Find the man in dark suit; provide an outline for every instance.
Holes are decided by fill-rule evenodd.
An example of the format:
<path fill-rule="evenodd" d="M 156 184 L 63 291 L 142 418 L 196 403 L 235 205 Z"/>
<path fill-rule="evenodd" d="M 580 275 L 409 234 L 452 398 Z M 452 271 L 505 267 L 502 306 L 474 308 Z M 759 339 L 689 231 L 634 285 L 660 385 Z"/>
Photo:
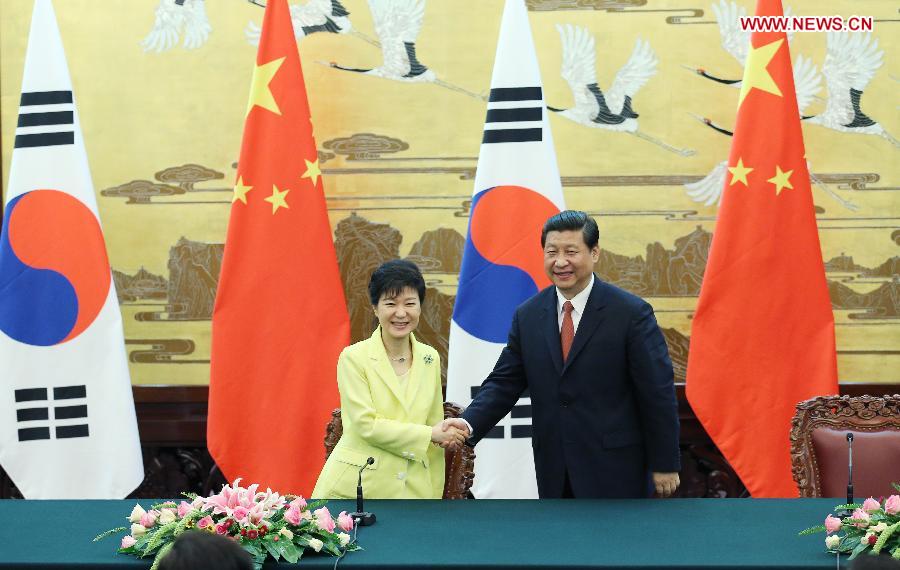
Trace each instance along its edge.
<path fill-rule="evenodd" d="M 540 498 L 637 498 L 652 495 L 671 496 L 679 484 L 679 426 L 673 372 L 666 345 L 650 305 L 638 297 L 597 279 L 592 270 L 599 257 L 599 231 L 596 222 L 582 211 L 564 211 L 547 220 L 542 231 L 545 270 L 553 284 L 517 307 L 505 349 L 461 419 L 444 422 L 469 431 L 469 444 L 474 445 L 509 412 L 526 388 L 532 401 L 534 461 Z"/>

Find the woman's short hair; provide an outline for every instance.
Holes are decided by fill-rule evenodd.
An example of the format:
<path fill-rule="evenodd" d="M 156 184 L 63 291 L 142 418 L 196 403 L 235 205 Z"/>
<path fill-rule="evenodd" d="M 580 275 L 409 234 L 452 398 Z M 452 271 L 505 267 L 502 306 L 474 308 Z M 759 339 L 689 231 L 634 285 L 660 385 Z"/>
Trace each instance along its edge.
<path fill-rule="evenodd" d="M 401 293 L 404 288 L 409 287 L 417 292 L 420 302 L 423 303 L 425 298 L 426 286 L 424 279 L 417 265 L 407 260 L 391 260 L 380 265 L 372 274 L 368 287 L 371 302 L 373 306 L 377 305 L 382 296 L 393 297 Z"/>
<path fill-rule="evenodd" d="M 570 231 L 581 230 L 584 242 L 589 249 L 593 249 L 599 242 L 599 229 L 595 220 L 585 212 L 572 210 L 565 210 L 547 219 L 543 227 L 541 237 L 541 244 L 544 248 L 548 232 L 553 231 Z"/>
<path fill-rule="evenodd" d="M 171 550 L 160 559 L 159 570 L 193 570 L 199 568 L 214 568 L 218 570 L 252 570 L 253 564 L 250 554 L 233 540 L 201 530 L 191 530 L 180 535 L 175 541 Z"/>

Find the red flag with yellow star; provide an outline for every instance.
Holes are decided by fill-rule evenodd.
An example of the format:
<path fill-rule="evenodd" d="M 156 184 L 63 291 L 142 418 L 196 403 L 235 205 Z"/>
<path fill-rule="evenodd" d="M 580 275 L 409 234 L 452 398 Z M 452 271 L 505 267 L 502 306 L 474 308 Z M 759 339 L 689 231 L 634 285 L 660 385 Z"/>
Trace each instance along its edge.
<path fill-rule="evenodd" d="M 326 207 L 301 63 L 286 0 L 268 0 L 252 83 L 213 319 L 211 376 L 209 393 L 208 448 L 225 476 L 287 493 L 310 493 L 325 459 L 323 441 L 325 427 L 339 401 L 335 378 L 338 353 L 349 343 L 349 320 Z"/>
<path fill-rule="evenodd" d="M 834 325 L 815 216 L 786 34 L 754 32 L 744 74 L 725 187 L 692 328 L 686 385 L 688 399 L 698 418 L 754 497 L 796 497 L 799 493 L 792 479 L 789 445 L 790 422 L 797 402 L 814 396 L 838 393 Z M 781 0 L 758 0 L 756 16 L 782 16 Z"/>

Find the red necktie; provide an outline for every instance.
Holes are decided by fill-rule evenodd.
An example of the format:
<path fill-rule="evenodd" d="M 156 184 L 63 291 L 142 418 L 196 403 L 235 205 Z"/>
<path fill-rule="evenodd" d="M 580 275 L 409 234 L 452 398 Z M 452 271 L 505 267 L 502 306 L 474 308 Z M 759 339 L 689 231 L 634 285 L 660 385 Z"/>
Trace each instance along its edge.
<path fill-rule="evenodd" d="M 567 360 L 568 355 L 571 348 L 575 333 L 572 315 L 573 306 L 570 301 L 566 301 L 563 306 L 564 314 L 560 331 L 560 336 L 562 351 L 563 363 Z"/>

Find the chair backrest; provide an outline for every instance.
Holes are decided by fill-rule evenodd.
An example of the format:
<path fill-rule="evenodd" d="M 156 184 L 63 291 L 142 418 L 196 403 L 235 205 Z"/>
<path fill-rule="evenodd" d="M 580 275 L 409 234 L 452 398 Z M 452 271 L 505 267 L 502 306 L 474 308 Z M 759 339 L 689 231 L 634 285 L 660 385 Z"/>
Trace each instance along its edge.
<path fill-rule="evenodd" d="M 866 396 L 857 397 L 843 396 L 829 396 L 813 398 L 797 404 L 790 433 L 792 472 L 801 497 L 846 497 L 849 458 L 847 433 L 853 433 L 853 473 L 854 495 L 858 497 L 876 497 L 897 494 L 890 482 L 900 482 L 900 395 Z"/>
<path fill-rule="evenodd" d="M 470 492 L 474 477 L 474 471 L 475 453 L 473 447 L 463 446 L 455 451 L 446 450 L 445 455 L 445 483 L 443 499 L 461 499 L 474 498 Z M 340 408 L 333 410 L 331 419 L 326 427 L 325 443 L 326 458 L 329 456 L 340 439 L 343 431 Z M 450 402 L 444 402 L 444 418 L 459 418 L 463 411 L 462 407 Z"/>

